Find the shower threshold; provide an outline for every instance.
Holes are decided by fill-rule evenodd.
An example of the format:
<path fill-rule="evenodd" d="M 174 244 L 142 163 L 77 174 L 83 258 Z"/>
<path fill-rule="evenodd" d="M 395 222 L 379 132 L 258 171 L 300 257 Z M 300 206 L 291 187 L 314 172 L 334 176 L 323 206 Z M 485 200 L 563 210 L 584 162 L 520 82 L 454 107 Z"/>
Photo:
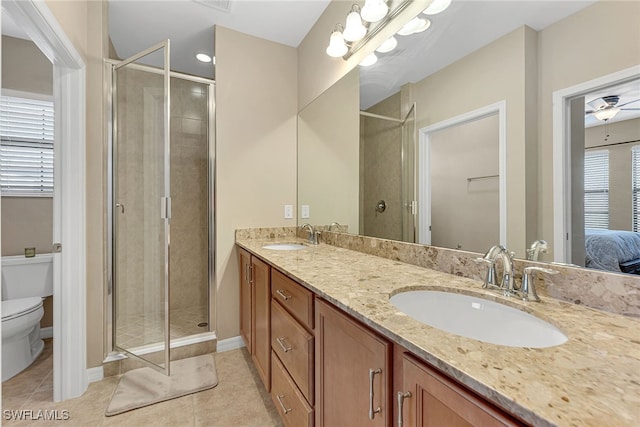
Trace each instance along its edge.
<path fill-rule="evenodd" d="M 195 334 L 183 337 L 175 338 L 170 340 L 170 348 L 173 349 L 215 340 L 217 339 L 215 332 L 205 332 L 203 333 Z M 164 343 L 158 342 L 159 343 L 154 343 L 131 348 L 128 351 L 137 356 L 145 355 L 162 351 L 164 350 Z M 108 355 L 103 362 L 104 363 L 120 360 L 128 358 L 126 354 L 114 351 Z"/>

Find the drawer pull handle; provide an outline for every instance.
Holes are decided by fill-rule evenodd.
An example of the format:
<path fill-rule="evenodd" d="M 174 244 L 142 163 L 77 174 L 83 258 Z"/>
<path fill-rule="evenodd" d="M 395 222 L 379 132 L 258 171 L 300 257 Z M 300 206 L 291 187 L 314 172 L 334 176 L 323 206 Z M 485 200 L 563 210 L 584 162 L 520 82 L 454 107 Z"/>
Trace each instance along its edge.
<path fill-rule="evenodd" d="M 286 347 L 285 341 L 284 343 L 285 338 L 276 338 L 276 340 L 283 350 L 286 353 L 292 350 L 292 348 L 287 346 Z"/>
<path fill-rule="evenodd" d="M 409 398 L 412 396 L 411 392 L 406 392 L 404 393 L 400 391 L 397 393 L 398 411 L 398 427 L 403 427 L 403 405 L 404 399 Z"/>
<path fill-rule="evenodd" d="M 277 292 L 276 293 L 284 299 L 285 301 L 291 299 L 291 296 L 286 294 L 285 294 L 284 290 L 279 289 L 275 291 Z"/>
<path fill-rule="evenodd" d="M 374 408 L 373 400 L 374 398 L 374 380 L 375 374 L 379 374 L 383 371 L 380 368 L 376 369 L 369 369 L 369 383 L 370 387 L 369 394 L 369 419 L 373 420 L 376 413 L 381 413 L 381 407 Z"/>
<path fill-rule="evenodd" d="M 285 414 L 287 414 L 292 411 L 292 408 L 286 408 L 282 400 L 282 398 L 286 397 L 284 395 L 276 395 L 277 399 L 283 410 Z"/>

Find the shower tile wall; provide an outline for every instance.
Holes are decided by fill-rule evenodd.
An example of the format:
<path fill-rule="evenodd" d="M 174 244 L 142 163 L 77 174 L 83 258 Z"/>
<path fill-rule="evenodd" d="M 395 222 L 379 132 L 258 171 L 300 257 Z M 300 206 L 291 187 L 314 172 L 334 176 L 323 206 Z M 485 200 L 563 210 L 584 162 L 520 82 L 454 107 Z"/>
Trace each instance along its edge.
<path fill-rule="evenodd" d="M 118 240 L 116 258 L 116 342 L 120 345 L 135 346 L 162 340 L 163 301 L 164 297 L 161 282 L 162 252 L 156 249 L 165 243 L 160 231 L 159 212 L 158 173 L 162 152 L 157 143 L 147 141 L 162 139 L 162 132 L 150 126 L 154 119 L 161 119 L 161 76 L 133 70 L 119 74 L 118 106 L 119 116 L 128 118 L 125 126 L 120 126 L 118 131 L 126 136 L 126 144 L 119 144 L 117 170 L 119 185 L 116 203 L 125 204 L 126 216 L 116 211 L 118 226 L 116 234 Z M 208 331 L 207 327 L 198 327 L 197 324 L 208 320 L 208 85 L 171 78 L 171 186 L 172 208 L 170 254 L 170 302 L 171 334 L 172 338 Z M 126 90 L 120 88 L 124 83 Z"/>
<path fill-rule="evenodd" d="M 361 227 L 360 234 L 375 237 L 398 240 L 402 240 L 402 194 L 401 179 L 402 129 L 399 123 L 380 119 L 361 116 L 361 138 L 360 142 L 361 158 L 360 182 L 361 186 Z M 400 118 L 401 97 L 399 92 L 366 110 L 369 112 L 395 118 Z M 375 207 L 379 200 L 384 200 L 386 204 L 386 210 L 381 213 L 376 212 Z"/>

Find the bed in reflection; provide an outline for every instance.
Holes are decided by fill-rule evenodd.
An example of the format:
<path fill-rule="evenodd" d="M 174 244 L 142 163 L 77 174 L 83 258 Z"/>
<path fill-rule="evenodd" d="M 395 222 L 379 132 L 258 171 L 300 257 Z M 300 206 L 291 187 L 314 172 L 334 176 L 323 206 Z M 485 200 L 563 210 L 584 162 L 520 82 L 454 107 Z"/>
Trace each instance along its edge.
<path fill-rule="evenodd" d="M 623 273 L 640 274 L 640 233 L 628 231 L 595 229 L 585 229 L 585 245 L 586 255 L 585 264 L 587 268 L 591 268 Z"/>

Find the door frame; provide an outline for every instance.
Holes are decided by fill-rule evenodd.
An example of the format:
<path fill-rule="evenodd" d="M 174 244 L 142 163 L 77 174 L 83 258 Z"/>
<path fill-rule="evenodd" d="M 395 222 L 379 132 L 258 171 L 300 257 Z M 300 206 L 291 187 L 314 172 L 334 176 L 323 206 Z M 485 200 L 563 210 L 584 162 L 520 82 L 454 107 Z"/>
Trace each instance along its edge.
<path fill-rule="evenodd" d="M 636 65 L 629 68 L 603 76 L 566 88 L 554 91 L 552 96 L 553 102 L 553 127 L 552 131 L 553 149 L 553 216 L 554 240 L 553 245 L 554 261 L 564 263 L 571 259 L 571 253 L 572 249 L 570 232 L 572 211 L 571 206 L 571 172 L 569 106 L 571 99 L 585 95 L 592 91 L 623 83 L 640 78 L 640 65 Z"/>
<path fill-rule="evenodd" d="M 431 245 L 431 203 L 430 170 L 430 152 L 432 133 L 497 114 L 499 122 L 499 218 L 499 241 L 501 245 L 506 246 L 507 240 L 507 206 L 506 199 L 507 181 L 506 177 L 507 165 L 506 116 L 506 101 L 503 100 L 457 116 L 453 117 L 420 129 L 419 134 L 418 203 L 419 216 L 418 221 L 419 239 L 418 243 Z M 427 186 L 422 183 L 429 183 Z"/>
<path fill-rule="evenodd" d="M 82 58 L 43 0 L 2 0 L 3 10 L 9 13 L 16 24 L 22 27 L 36 45 L 53 64 L 54 109 L 55 121 L 54 153 L 53 240 L 62 245 L 62 252 L 54 253 L 53 344 L 53 401 L 61 401 L 82 395 L 88 387 L 86 352 L 86 176 L 86 67 Z"/>

